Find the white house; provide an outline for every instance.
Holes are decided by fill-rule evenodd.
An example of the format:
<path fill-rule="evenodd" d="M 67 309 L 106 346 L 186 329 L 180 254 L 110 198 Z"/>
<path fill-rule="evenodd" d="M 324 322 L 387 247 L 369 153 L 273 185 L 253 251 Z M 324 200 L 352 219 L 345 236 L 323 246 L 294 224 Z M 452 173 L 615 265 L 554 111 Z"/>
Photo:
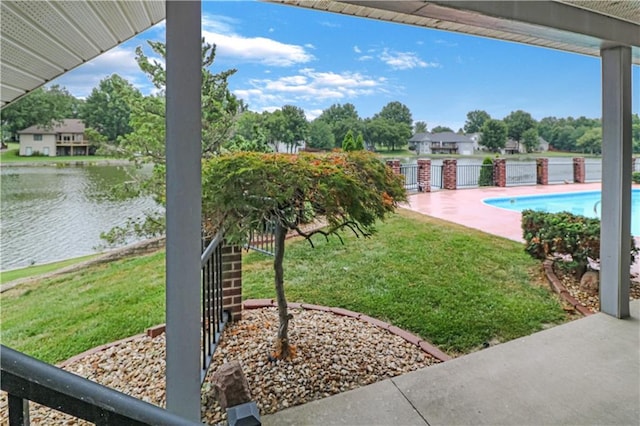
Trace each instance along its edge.
<path fill-rule="evenodd" d="M 474 151 L 474 141 L 468 136 L 451 132 L 443 132 L 439 133 L 416 133 L 409 141 L 409 148 L 416 151 L 417 154 L 449 154 L 472 155 Z"/>
<path fill-rule="evenodd" d="M 19 152 L 20 156 L 30 156 L 34 155 L 53 156 L 89 155 L 89 141 L 85 139 L 84 133 L 85 129 L 84 123 L 78 119 L 65 119 L 60 122 L 56 123 L 50 127 L 44 127 L 36 125 L 27 128 L 18 132 L 20 141 Z"/>

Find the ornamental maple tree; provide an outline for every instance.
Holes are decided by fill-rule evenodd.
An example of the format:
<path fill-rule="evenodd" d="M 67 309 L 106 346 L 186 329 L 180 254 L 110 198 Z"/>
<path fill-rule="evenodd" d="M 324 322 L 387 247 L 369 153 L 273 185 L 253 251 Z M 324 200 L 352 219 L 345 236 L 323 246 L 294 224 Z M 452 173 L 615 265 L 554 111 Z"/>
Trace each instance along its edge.
<path fill-rule="evenodd" d="M 289 315 L 285 296 L 283 262 L 285 250 L 285 238 L 288 232 L 292 231 L 303 237 L 313 245 L 312 236 L 320 235 L 326 238 L 334 234 L 342 241 L 340 232 L 346 229 L 352 231 L 357 237 L 373 235 L 375 223 L 394 211 L 399 203 L 407 199 L 402 177 L 395 174 L 373 154 L 365 151 L 324 153 L 320 154 L 302 153 L 298 155 L 277 153 L 240 152 L 207 159 L 203 164 L 203 213 L 207 230 L 214 232 L 223 228 L 227 242 L 242 244 L 247 243 L 252 232 L 261 231 L 268 221 L 275 224 L 274 280 L 279 313 L 279 327 L 274 357 L 281 359 L 290 359 L 296 354 L 288 338 Z M 300 225 L 320 217 L 328 224 L 322 229 L 304 230 Z"/>

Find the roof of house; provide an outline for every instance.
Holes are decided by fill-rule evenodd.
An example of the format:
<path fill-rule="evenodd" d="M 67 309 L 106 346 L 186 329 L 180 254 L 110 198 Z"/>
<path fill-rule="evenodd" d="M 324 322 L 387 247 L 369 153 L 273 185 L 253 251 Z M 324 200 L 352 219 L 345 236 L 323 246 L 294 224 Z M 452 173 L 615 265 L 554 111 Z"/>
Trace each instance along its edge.
<path fill-rule="evenodd" d="M 46 134 L 69 133 L 84 133 L 85 129 L 85 126 L 82 120 L 78 119 L 65 119 L 60 122 L 56 123 L 48 129 L 39 125 L 34 125 L 17 132 L 23 134 Z"/>

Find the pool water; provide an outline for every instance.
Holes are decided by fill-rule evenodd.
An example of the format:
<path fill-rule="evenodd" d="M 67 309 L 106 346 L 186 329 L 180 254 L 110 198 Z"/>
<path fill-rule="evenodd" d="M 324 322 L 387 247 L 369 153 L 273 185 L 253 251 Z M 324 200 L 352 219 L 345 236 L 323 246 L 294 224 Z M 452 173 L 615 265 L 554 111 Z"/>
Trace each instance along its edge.
<path fill-rule="evenodd" d="M 483 200 L 485 204 L 505 209 L 516 211 L 522 211 L 528 209 L 555 213 L 565 211 L 575 214 L 591 217 L 600 217 L 601 209 L 601 191 L 589 191 L 587 192 L 576 192 L 540 195 L 491 198 Z M 632 189 L 631 233 L 635 236 L 640 236 L 640 189 Z"/>

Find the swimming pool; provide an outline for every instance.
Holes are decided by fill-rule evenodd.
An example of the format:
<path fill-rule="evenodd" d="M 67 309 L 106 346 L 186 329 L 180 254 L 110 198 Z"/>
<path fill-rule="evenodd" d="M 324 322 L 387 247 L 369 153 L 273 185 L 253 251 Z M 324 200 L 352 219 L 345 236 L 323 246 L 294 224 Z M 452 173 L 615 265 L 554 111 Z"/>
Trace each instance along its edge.
<path fill-rule="evenodd" d="M 509 210 L 518 211 L 522 211 L 528 209 L 551 212 L 558 212 L 565 211 L 589 217 L 600 217 L 601 209 L 601 191 L 589 191 L 587 192 L 575 192 L 539 195 L 492 198 L 483 199 L 483 202 L 488 205 Z M 631 233 L 635 236 L 640 236 L 640 189 L 632 189 Z"/>

